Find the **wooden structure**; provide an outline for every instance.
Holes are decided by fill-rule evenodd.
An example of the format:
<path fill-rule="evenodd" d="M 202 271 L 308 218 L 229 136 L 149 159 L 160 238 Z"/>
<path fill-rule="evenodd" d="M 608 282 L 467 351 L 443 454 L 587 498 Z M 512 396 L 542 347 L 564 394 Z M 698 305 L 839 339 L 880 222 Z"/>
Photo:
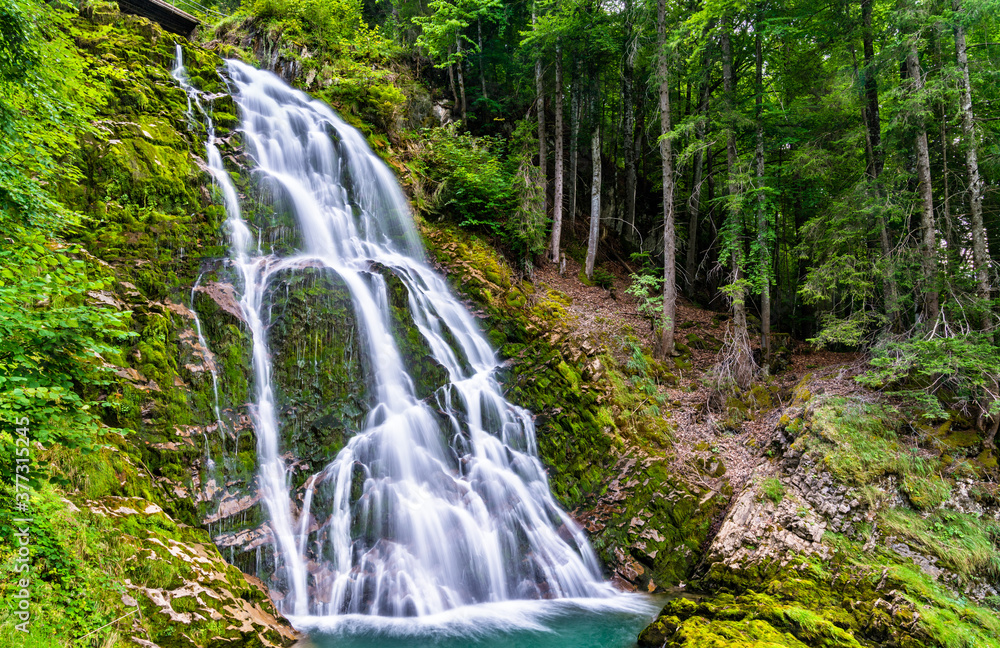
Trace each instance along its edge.
<path fill-rule="evenodd" d="M 193 16 L 161 0 L 118 0 L 119 7 L 122 12 L 145 17 L 159 24 L 166 30 L 183 36 L 188 37 L 199 24 L 199 20 Z"/>

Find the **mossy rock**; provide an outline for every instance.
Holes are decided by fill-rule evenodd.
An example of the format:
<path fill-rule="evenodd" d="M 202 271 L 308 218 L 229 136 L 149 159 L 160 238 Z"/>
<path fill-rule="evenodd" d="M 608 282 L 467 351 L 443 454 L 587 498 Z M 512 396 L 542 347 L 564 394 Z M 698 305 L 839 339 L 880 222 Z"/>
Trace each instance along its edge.
<path fill-rule="evenodd" d="M 685 337 L 688 346 L 693 349 L 717 352 L 722 348 L 722 342 L 717 338 L 705 332 L 699 333 L 687 333 Z"/>

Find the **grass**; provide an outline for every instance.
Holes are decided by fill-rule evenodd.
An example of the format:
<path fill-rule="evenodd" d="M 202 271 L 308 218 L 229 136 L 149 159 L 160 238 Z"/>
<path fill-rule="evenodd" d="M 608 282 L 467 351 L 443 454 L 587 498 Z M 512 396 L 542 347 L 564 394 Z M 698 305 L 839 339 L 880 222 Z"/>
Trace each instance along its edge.
<path fill-rule="evenodd" d="M 898 589 L 917 609 L 921 629 L 931 638 L 926 644 L 946 648 L 1000 648 L 1000 617 L 991 609 L 970 603 L 963 598 L 958 598 L 911 561 L 901 562 L 894 553 L 885 551 L 863 552 L 860 544 L 838 535 L 830 535 L 827 540 L 848 563 L 866 568 L 873 582 L 885 580 L 884 590 Z M 957 534 L 976 526 L 983 527 L 983 522 L 970 516 L 962 516 L 962 520 L 952 521 L 951 529 Z M 908 524 L 920 526 L 920 522 L 912 519 L 897 521 L 902 527 Z M 934 532 L 934 522 L 930 522 L 930 530 L 923 535 L 941 535 L 940 527 Z M 913 515 L 918 521 L 923 519 Z"/>
<path fill-rule="evenodd" d="M 1000 538 L 1000 523 L 966 514 L 949 511 L 938 511 L 926 517 L 904 509 L 888 509 L 880 515 L 882 526 L 886 531 L 903 539 L 915 549 L 937 557 L 943 565 L 968 578 L 984 574 L 992 576 L 1000 576 L 1000 551 L 996 543 Z"/>
<path fill-rule="evenodd" d="M 874 404 L 854 402 L 841 398 L 833 398 L 813 412 L 813 429 L 817 437 L 823 441 L 826 467 L 840 480 L 853 485 L 869 484 L 886 475 L 894 474 L 902 476 L 909 475 L 925 477 L 934 474 L 938 462 L 921 456 L 902 446 L 897 438 L 896 429 L 897 422 L 884 407 Z"/>
<path fill-rule="evenodd" d="M 951 493 L 951 484 L 937 475 L 924 476 L 912 474 L 904 474 L 900 489 L 907 495 L 911 504 L 918 510 L 929 510 L 937 507 L 947 501 Z"/>
<path fill-rule="evenodd" d="M 785 495 L 785 487 L 779 479 L 772 477 L 761 480 L 758 488 L 759 492 L 763 498 L 768 499 L 776 505 L 782 501 Z"/>

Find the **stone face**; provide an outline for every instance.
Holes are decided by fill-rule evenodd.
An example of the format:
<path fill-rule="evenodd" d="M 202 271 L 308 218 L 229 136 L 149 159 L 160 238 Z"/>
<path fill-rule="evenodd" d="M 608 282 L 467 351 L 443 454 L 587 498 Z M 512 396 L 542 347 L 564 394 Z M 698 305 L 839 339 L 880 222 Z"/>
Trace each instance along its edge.
<path fill-rule="evenodd" d="M 751 485 L 743 490 L 735 499 L 708 551 L 708 560 L 731 566 L 757 562 L 777 562 L 784 565 L 790 558 L 800 555 L 815 555 L 827 559 L 832 553 L 821 542 L 828 523 L 799 492 L 795 487 L 786 488 L 785 495 L 778 504 L 761 497 L 754 485 L 756 479 L 761 479 L 760 473 L 750 478 Z"/>
<path fill-rule="evenodd" d="M 638 639 L 643 646 L 761 645 L 776 646 L 941 646 L 958 633 L 974 639 L 970 645 L 994 646 L 999 627 L 994 612 L 975 604 L 995 595 L 994 578 L 987 571 L 969 579 L 943 566 L 953 555 L 940 559 L 921 552 L 922 545 L 912 537 L 896 537 L 885 531 L 885 515 L 903 510 L 914 525 L 931 512 L 921 512 L 907 495 L 905 481 L 913 475 L 881 474 L 865 486 L 836 478 L 829 457 L 841 435 L 825 426 L 850 425 L 820 400 L 821 418 L 808 408 L 781 420 L 792 431 L 771 448 L 774 461 L 764 462 L 732 502 L 705 557 L 706 573 L 694 586 L 704 594 L 698 602 L 672 600 Z M 1000 510 L 967 495 L 973 488 L 959 477 L 943 505 L 956 516 L 971 511 L 988 519 L 1000 519 Z M 851 475 L 861 474 L 862 461 L 880 461 L 891 467 L 883 455 L 871 454 L 871 458 L 847 456 Z M 765 479 L 779 482 L 783 495 L 777 503 L 764 495 L 760 486 Z M 946 524 L 949 517 L 934 518 Z"/>
<path fill-rule="evenodd" d="M 116 552 L 129 554 L 119 582 L 124 588 L 116 616 L 129 615 L 130 611 L 137 610 L 120 628 L 144 640 L 140 645 L 165 647 L 177 645 L 192 646 L 230 645 L 288 646 L 300 637 L 277 613 L 260 581 L 247 577 L 223 559 L 219 551 L 204 531 L 179 524 L 156 504 L 142 498 L 109 496 L 67 508 L 97 537 L 96 542 L 114 544 Z M 187 636 L 187 642 L 177 644 L 177 636 Z"/>

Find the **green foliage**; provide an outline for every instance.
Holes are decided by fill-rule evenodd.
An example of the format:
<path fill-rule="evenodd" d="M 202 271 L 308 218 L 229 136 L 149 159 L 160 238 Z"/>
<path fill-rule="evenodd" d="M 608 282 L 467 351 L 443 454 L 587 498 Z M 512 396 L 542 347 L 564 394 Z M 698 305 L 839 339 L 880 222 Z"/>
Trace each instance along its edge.
<path fill-rule="evenodd" d="M 279 22 L 287 29 L 289 37 L 296 38 L 306 37 L 324 42 L 329 47 L 338 47 L 352 37 L 357 29 L 363 26 L 361 14 L 361 3 L 357 0 L 253 0 L 248 7 L 250 13 L 264 19 L 271 19 Z"/>
<path fill-rule="evenodd" d="M 785 488 L 780 479 L 773 477 L 762 479 L 759 485 L 759 491 L 762 496 L 775 504 L 779 504 L 783 499 L 785 495 Z"/>
<path fill-rule="evenodd" d="M 597 286 L 607 290 L 612 288 L 614 284 L 614 275 L 604 267 L 599 266 L 594 269 L 592 280 L 592 283 Z"/>
<path fill-rule="evenodd" d="M 5 34 L 2 47 L 13 57 L 0 78 L 0 103 L 16 111 L 0 112 L 0 123 L 8 136 L 0 140 L 0 218 L 0 420 L 7 422 L 28 418 L 32 441 L 88 449 L 100 432 L 99 391 L 113 382 L 112 363 L 118 357 L 118 344 L 128 336 L 126 314 L 93 305 L 89 294 L 106 289 L 106 275 L 87 262 L 85 251 L 60 240 L 80 220 L 78 215 L 66 209 L 52 193 L 66 183 L 78 180 L 82 174 L 71 162 L 78 133 L 88 131 L 91 112 L 100 102 L 84 105 L 95 97 L 73 74 L 81 72 L 85 64 L 59 29 L 66 26 L 67 16 L 44 5 L 23 1 L 4 3 L 0 16 L 14 30 Z M 9 478 L 13 470 L 13 454 L 6 444 L 0 458 L 0 477 Z M 63 70 L 33 64 L 36 59 L 59 57 L 63 62 Z M 29 27 L 24 21 L 24 12 L 31 11 L 35 19 Z"/>
<path fill-rule="evenodd" d="M 39 60 L 32 41 L 32 23 L 29 12 L 29 5 L 15 0 L 4 0 L 0 5 L 0 83 L 15 82 L 25 78 L 37 64 Z"/>
<path fill-rule="evenodd" d="M 503 248 L 519 262 L 542 252 L 544 248 L 544 222 L 530 161 L 523 155 L 509 155 L 500 140 L 489 137 L 478 137 L 459 132 L 456 124 L 445 127 L 425 130 L 424 135 L 428 151 L 424 163 L 431 179 L 437 183 L 432 211 L 458 223 L 462 227 L 489 234 Z"/>
<path fill-rule="evenodd" d="M 98 389 L 111 383 L 114 378 L 104 358 L 116 355 L 115 343 L 129 336 L 123 315 L 110 309 L 96 307 L 87 303 L 87 292 L 104 289 L 104 282 L 89 278 L 84 262 L 67 255 L 76 249 L 52 250 L 22 235 L 19 242 L 26 247 L 16 250 L 0 250 L 0 353 L 0 418 L 6 421 L 26 417 L 31 421 L 32 439 L 45 445 L 57 443 L 71 447 L 86 446 L 97 435 L 99 426 Z M 0 468 L 4 475 L 10 467 L 6 460 Z"/>
<path fill-rule="evenodd" d="M 460 0 L 453 2 L 446 0 L 432 0 L 428 3 L 429 15 L 414 17 L 414 23 L 420 27 L 420 34 L 417 38 L 416 45 L 425 49 L 439 67 L 445 67 L 455 64 L 462 64 L 469 53 L 477 50 L 475 42 L 462 33 L 473 21 L 480 20 L 501 9 L 501 0 Z M 459 40 L 467 43 L 463 50 L 459 50 Z"/>
<path fill-rule="evenodd" d="M 917 550 L 935 556 L 941 564 L 966 577 L 987 576 L 994 577 L 1000 574 L 1000 523 L 990 519 L 952 511 L 937 511 L 925 517 L 910 511 L 895 508 L 882 512 L 880 522 L 886 531 L 903 539 Z"/>
<path fill-rule="evenodd" d="M 637 299 L 637 312 L 649 321 L 652 328 L 660 328 L 663 312 L 663 282 L 662 278 L 646 273 L 630 275 L 631 282 L 625 293 Z"/>
<path fill-rule="evenodd" d="M 924 416 L 933 419 L 947 418 L 945 406 L 955 407 L 979 415 L 1000 415 L 1000 390 L 997 385 L 1000 378 L 1000 349 L 988 333 L 971 332 L 952 336 L 939 336 L 888 342 L 875 348 L 870 371 L 858 377 L 860 383 L 870 387 L 882 388 L 917 400 L 924 409 Z"/>

